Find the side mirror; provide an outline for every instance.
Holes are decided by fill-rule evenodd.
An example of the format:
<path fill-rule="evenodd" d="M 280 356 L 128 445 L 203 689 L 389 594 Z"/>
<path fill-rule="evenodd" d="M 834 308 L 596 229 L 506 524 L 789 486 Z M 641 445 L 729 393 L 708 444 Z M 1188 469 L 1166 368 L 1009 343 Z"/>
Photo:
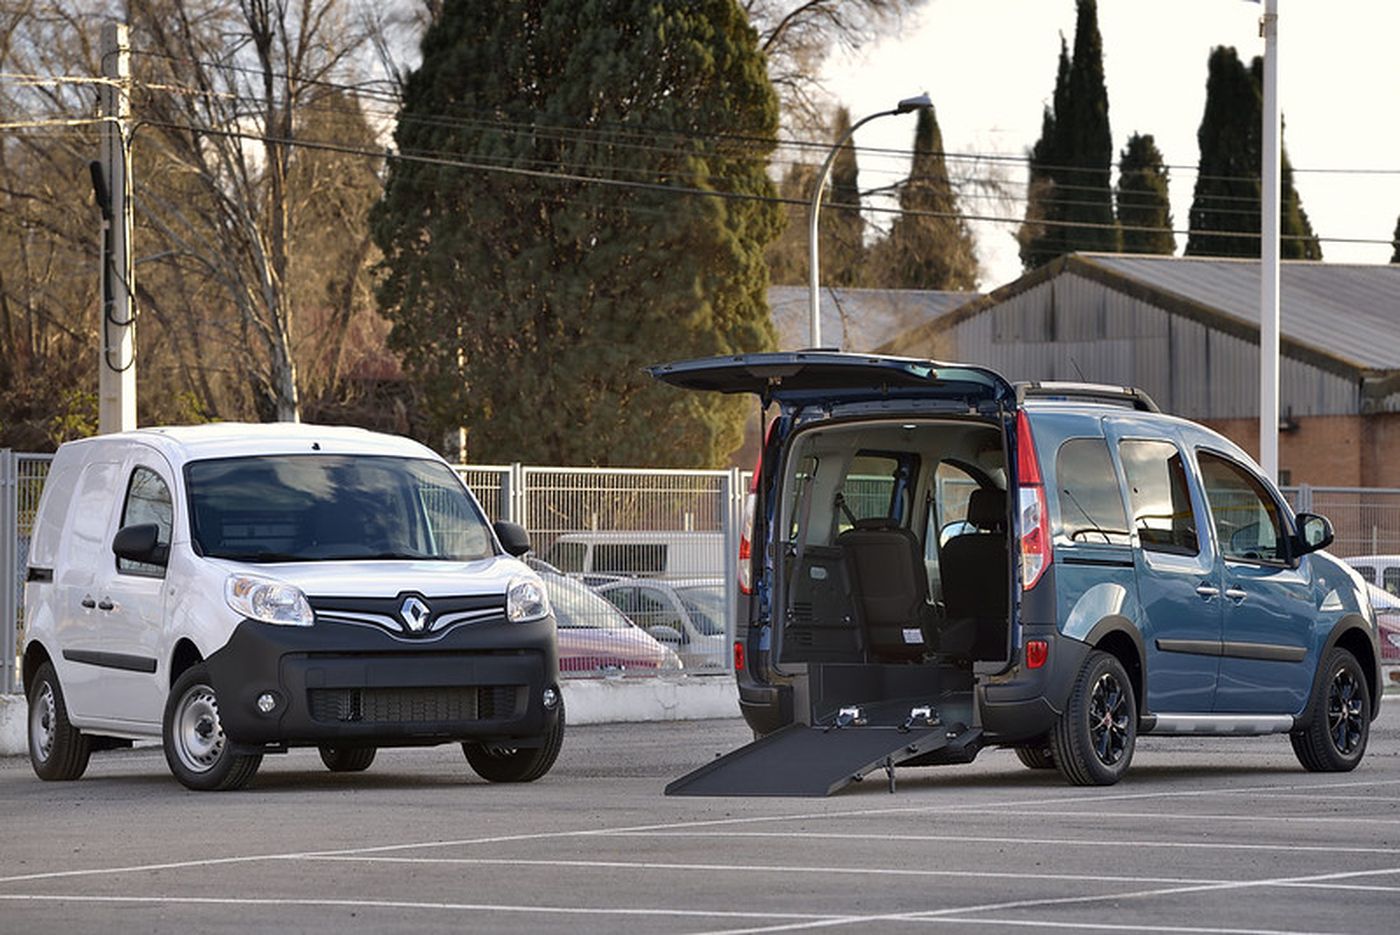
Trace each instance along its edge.
<path fill-rule="evenodd" d="M 647 633 L 654 639 L 664 644 L 672 644 L 679 645 L 682 641 L 682 635 L 676 628 L 666 625 L 655 625 L 647 628 Z"/>
<path fill-rule="evenodd" d="M 494 530 L 502 546 L 508 554 L 518 557 L 527 553 L 532 549 L 528 533 L 522 526 L 506 521 L 496 521 L 493 525 Z"/>
<path fill-rule="evenodd" d="M 168 551 L 158 543 L 159 527 L 153 523 L 125 526 L 117 532 L 112 543 L 112 551 L 118 558 L 140 563 L 156 565 L 164 567 L 168 560 Z"/>
<path fill-rule="evenodd" d="M 1297 554 L 1302 555 L 1317 551 L 1327 547 L 1334 541 L 1334 530 L 1329 520 L 1325 516 L 1309 513 L 1298 513 L 1295 518 L 1297 530 Z"/>

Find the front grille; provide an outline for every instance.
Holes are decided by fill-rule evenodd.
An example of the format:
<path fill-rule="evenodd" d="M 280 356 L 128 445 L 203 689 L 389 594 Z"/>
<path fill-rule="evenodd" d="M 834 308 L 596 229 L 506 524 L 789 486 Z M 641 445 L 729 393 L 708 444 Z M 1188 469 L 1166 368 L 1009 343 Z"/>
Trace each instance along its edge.
<path fill-rule="evenodd" d="M 311 717 L 318 722 L 414 723 L 457 722 L 511 718 L 515 716 L 520 686 L 500 686 L 404 688 L 310 689 L 308 693 Z"/>

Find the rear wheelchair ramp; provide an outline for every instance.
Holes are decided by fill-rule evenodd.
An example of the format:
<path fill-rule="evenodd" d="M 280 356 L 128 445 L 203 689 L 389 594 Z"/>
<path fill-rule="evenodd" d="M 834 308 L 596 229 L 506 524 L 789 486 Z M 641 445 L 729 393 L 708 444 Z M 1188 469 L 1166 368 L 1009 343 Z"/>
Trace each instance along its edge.
<path fill-rule="evenodd" d="M 729 753 L 669 783 L 665 795 L 720 796 L 769 796 L 818 797 L 830 795 L 874 772 L 883 770 L 891 792 L 895 789 L 894 768 L 900 765 L 930 765 L 947 762 L 969 762 L 976 754 L 981 738 L 981 728 L 968 728 L 962 724 L 944 725 L 934 709 L 914 708 L 905 724 L 868 725 L 857 709 L 844 709 L 839 717 L 827 725 L 794 724 Z"/>

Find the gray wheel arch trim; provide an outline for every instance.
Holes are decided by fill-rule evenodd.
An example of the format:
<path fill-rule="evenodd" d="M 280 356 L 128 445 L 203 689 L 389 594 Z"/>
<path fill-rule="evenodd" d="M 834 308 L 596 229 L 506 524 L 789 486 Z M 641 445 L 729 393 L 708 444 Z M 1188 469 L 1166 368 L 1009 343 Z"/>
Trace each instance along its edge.
<path fill-rule="evenodd" d="M 1096 646 L 1106 637 L 1111 634 L 1121 632 L 1130 639 L 1136 651 L 1142 689 L 1139 693 L 1142 697 L 1136 698 L 1139 720 L 1148 715 L 1146 704 L 1148 673 L 1145 645 L 1142 635 L 1131 619 L 1117 614 L 1103 617 L 1088 632 L 1082 640 L 1091 648 Z"/>
<path fill-rule="evenodd" d="M 1371 721 L 1375 720 L 1378 715 L 1383 691 L 1383 684 L 1374 632 L 1359 614 L 1349 612 L 1335 623 L 1322 647 L 1304 710 L 1297 715 L 1296 727 L 1301 730 L 1308 725 L 1313 709 L 1313 701 L 1319 691 L 1326 676 L 1322 664 L 1337 645 L 1343 635 L 1354 630 L 1360 633 L 1371 646 L 1374 659 L 1374 669 L 1368 674 L 1368 684 L 1376 686 L 1378 690 L 1372 693 L 1371 704 Z M 1358 664 L 1365 670 L 1366 666 L 1365 660 L 1357 659 Z"/>

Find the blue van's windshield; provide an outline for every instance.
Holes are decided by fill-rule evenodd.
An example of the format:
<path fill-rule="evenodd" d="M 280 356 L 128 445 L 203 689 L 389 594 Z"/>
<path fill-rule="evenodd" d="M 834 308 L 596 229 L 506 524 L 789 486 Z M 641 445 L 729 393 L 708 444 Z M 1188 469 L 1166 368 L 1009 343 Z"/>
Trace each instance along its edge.
<path fill-rule="evenodd" d="M 486 521 L 450 468 L 433 460 L 359 455 L 288 455 L 215 459 L 191 462 L 185 469 L 196 551 L 206 556 L 252 562 L 274 562 L 397 559 L 411 560 L 467 561 L 490 557 L 496 550 Z"/>

